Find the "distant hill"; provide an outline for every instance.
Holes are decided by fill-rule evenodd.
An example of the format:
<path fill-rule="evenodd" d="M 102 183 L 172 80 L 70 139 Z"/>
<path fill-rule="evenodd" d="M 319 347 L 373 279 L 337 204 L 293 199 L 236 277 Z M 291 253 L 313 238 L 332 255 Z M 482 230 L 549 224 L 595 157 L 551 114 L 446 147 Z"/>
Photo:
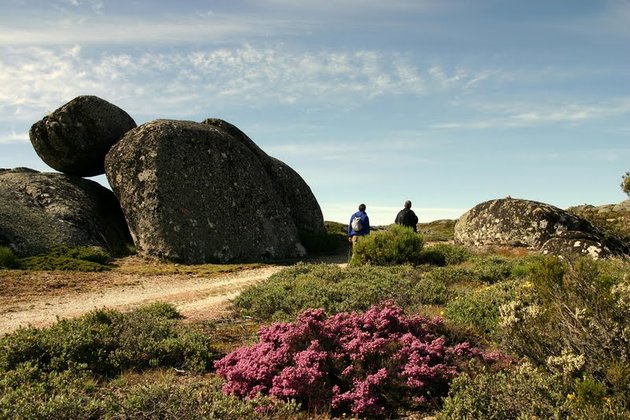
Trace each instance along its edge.
<path fill-rule="evenodd" d="M 618 237 L 626 242 L 630 242 L 630 200 L 625 200 L 620 203 L 597 206 L 587 204 L 571 207 L 565 210 L 571 213 L 588 220 L 595 225 L 606 232 Z M 418 232 L 422 234 L 427 242 L 437 242 L 452 241 L 454 236 L 454 229 L 457 219 L 442 219 L 424 223 L 418 223 Z M 341 235 L 345 234 L 347 226 L 341 223 L 331 222 L 325 222 L 329 232 L 333 231 Z M 386 228 L 388 226 L 377 226 L 373 229 L 378 230 Z"/>

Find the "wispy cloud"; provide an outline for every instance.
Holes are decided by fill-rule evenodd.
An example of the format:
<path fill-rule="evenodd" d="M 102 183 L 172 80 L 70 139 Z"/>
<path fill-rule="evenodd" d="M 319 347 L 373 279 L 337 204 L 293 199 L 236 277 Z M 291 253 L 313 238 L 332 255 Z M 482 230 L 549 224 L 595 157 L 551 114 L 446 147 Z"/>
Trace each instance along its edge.
<path fill-rule="evenodd" d="M 161 53 L 147 52 L 136 54 L 107 52 L 97 56 L 88 55 L 78 46 L 65 48 L 25 47 L 3 47 L 0 56 L 0 111 L 15 118 L 30 119 L 53 110 L 78 95 L 93 94 L 128 108 L 129 113 L 175 117 L 193 116 L 208 110 L 208 104 L 235 105 L 242 107 L 322 103 L 335 104 L 342 109 L 382 96 L 409 95 L 421 96 L 437 89 L 467 89 L 485 74 L 457 70 L 453 76 L 438 68 L 423 69 L 401 54 L 365 50 L 357 51 L 328 51 L 310 52 L 294 51 L 279 44 L 274 46 L 260 47 L 245 45 L 235 48 L 200 49 L 188 52 L 166 51 Z M 449 83 L 435 83 L 436 77 Z"/>
<path fill-rule="evenodd" d="M 469 104 L 467 108 L 473 108 L 478 111 L 483 109 L 483 117 L 472 120 L 466 120 L 440 123 L 431 125 L 430 128 L 439 129 L 486 129 L 527 127 L 548 124 L 561 124 L 574 125 L 594 120 L 598 120 L 626 115 L 630 115 L 630 97 L 623 97 L 612 100 L 593 103 L 560 103 L 543 105 L 530 103 L 496 104 Z"/>
<path fill-rule="evenodd" d="M 28 133 L 22 132 L 21 133 L 14 131 L 10 131 L 8 132 L 0 133 L 0 144 L 19 143 L 25 143 L 29 141 Z"/>

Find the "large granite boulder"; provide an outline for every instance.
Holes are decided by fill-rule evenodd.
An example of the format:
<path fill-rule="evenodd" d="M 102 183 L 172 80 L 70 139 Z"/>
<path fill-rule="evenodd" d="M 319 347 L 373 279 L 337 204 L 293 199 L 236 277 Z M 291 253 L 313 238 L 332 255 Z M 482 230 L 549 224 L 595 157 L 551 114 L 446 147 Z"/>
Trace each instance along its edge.
<path fill-rule="evenodd" d="M 525 247 L 549 254 L 565 256 L 588 255 L 595 258 L 627 254 L 630 250 L 629 246 L 618 239 L 606 234 L 585 219 L 548 204 L 527 200 L 507 198 L 487 201 L 477 205 L 463 215 L 455 225 L 454 237 L 456 243 L 471 246 L 510 246 Z"/>
<path fill-rule="evenodd" d="M 297 172 L 283 162 L 270 156 L 257 146 L 248 136 L 235 126 L 221 119 L 209 118 L 202 122 L 219 128 L 247 147 L 256 155 L 271 179 L 277 193 L 282 200 L 283 204 L 288 210 L 299 232 L 317 235 L 321 235 L 326 232 L 321 209 L 309 186 Z"/>
<path fill-rule="evenodd" d="M 111 147 L 129 130 L 137 126 L 135 122 L 123 109 L 95 96 L 79 96 L 46 116 L 31 127 L 29 135 L 33 147 L 42 160 L 52 168 L 58 171 L 72 175 L 89 177 L 104 174 L 104 158 Z"/>
<path fill-rule="evenodd" d="M 12 170 L 0 169 L 0 245 L 11 247 L 18 256 L 27 256 L 47 252 L 55 245 L 78 246 L 95 246 L 116 254 L 132 243 L 129 232 L 117 199 L 111 191 L 97 183 L 89 180 L 57 173 L 42 173 L 26 168 L 17 168 Z"/>
<path fill-rule="evenodd" d="M 108 153 L 105 163 L 107 179 L 120 201 L 137 249 L 141 255 L 150 256 L 188 263 L 247 261 L 293 257 L 303 255 L 305 251 L 298 239 L 298 231 L 284 200 L 277 190 L 257 152 L 247 145 L 228 128 L 189 121 L 157 120 L 140 126 L 128 132 Z"/>

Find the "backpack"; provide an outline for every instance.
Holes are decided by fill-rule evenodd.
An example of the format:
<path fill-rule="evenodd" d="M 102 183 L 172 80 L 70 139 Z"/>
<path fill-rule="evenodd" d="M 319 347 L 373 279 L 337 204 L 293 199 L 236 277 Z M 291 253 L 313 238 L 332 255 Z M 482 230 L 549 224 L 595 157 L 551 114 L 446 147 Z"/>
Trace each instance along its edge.
<path fill-rule="evenodd" d="M 356 232 L 360 232 L 363 228 L 363 226 L 362 221 L 360 216 L 354 216 L 351 222 L 351 226 L 352 230 Z"/>

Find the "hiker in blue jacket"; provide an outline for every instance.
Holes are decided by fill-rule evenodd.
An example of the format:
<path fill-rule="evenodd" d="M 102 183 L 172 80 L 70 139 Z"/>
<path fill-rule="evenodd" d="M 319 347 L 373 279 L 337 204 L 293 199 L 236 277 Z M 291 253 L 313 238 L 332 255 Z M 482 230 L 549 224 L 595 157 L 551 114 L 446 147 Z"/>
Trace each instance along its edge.
<path fill-rule="evenodd" d="M 355 243 L 359 240 L 359 238 L 370 233 L 370 227 L 369 218 L 366 212 L 366 204 L 359 204 L 358 211 L 351 216 L 350 221 L 348 225 L 348 237 L 354 248 Z"/>

